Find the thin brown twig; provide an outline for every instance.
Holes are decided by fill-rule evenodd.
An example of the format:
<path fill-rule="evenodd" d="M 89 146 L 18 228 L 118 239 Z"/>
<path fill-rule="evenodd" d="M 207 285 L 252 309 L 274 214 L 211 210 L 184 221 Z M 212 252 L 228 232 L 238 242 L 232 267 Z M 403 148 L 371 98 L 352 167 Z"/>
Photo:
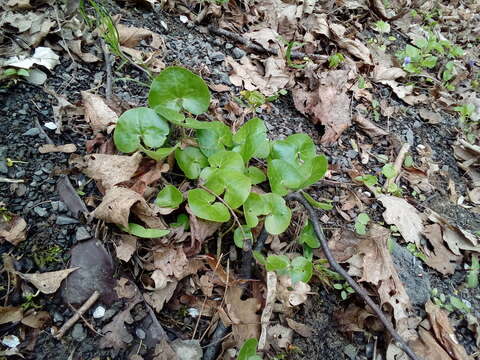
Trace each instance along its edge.
<path fill-rule="evenodd" d="M 104 335 L 96 330 L 95 329 L 91 323 L 81 314 L 80 317 L 85 324 L 90 330 L 98 335 L 103 337 Z M 70 304 L 68 304 L 72 311 L 77 312 L 77 310 Z"/>
<path fill-rule="evenodd" d="M 400 174 L 406 155 L 410 149 L 410 145 L 406 142 L 401 148 L 398 154 L 394 164 L 395 172 L 395 176 L 392 178 L 387 179 L 387 180 L 384 185 L 384 190 L 388 189 L 388 186 L 396 182 Z"/>
<path fill-rule="evenodd" d="M 99 291 L 95 291 L 86 301 L 75 313 L 53 336 L 57 339 L 61 339 L 65 334 L 80 318 L 98 299 L 100 295 Z"/>
<path fill-rule="evenodd" d="M 340 274 L 346 281 L 371 308 L 383 324 L 387 330 L 398 343 L 399 347 L 413 360 L 421 360 L 398 333 L 394 328 L 392 323 L 385 315 L 378 305 L 373 301 L 364 288 L 359 285 L 339 264 L 335 259 L 329 247 L 325 236 L 321 227 L 317 216 L 314 209 L 302 195 L 298 193 L 292 193 L 286 196 L 285 200 L 296 201 L 301 203 L 307 212 L 314 228 L 315 233 L 321 244 L 324 253 L 333 270 Z"/>

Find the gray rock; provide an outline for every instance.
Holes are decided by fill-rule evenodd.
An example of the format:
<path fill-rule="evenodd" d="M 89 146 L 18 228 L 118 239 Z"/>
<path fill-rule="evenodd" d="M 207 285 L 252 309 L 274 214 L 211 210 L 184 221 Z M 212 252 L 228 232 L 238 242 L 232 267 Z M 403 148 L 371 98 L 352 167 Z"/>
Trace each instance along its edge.
<path fill-rule="evenodd" d="M 414 135 L 413 131 L 409 128 L 410 129 L 407 129 L 405 133 L 405 137 L 408 144 L 409 143 L 412 147 L 414 144 Z"/>
<path fill-rule="evenodd" d="M 235 59 L 239 59 L 245 56 L 246 54 L 247 53 L 243 50 L 239 48 L 235 47 L 232 51 L 233 56 Z"/>
<path fill-rule="evenodd" d="M 8 168 L 5 161 L 6 160 L 0 159 L 0 174 L 7 174 L 8 172 Z"/>
<path fill-rule="evenodd" d="M 344 352 L 347 357 L 351 360 L 357 359 L 356 358 L 358 351 L 356 347 L 351 344 L 349 344 L 344 347 Z"/>
<path fill-rule="evenodd" d="M 185 340 L 177 339 L 171 342 L 171 346 L 177 355 L 179 360 L 202 360 L 203 352 L 201 347 L 199 341 L 195 340 Z"/>
<path fill-rule="evenodd" d="M 74 325 L 74 326 L 71 334 L 72 338 L 80 342 L 81 341 L 83 341 L 87 336 L 87 334 L 85 330 L 81 324 L 79 323 L 78 323 Z"/>
<path fill-rule="evenodd" d="M 78 227 L 76 231 L 76 241 L 82 241 L 91 238 L 91 234 L 89 232 L 85 227 L 81 226 L 82 227 Z"/>
<path fill-rule="evenodd" d="M 135 331 L 137 337 L 142 340 L 145 339 L 146 335 L 145 331 L 143 329 L 139 328 L 138 327 Z"/>
<path fill-rule="evenodd" d="M 225 59 L 225 55 L 221 52 L 217 51 L 218 52 L 214 52 L 209 55 L 210 59 L 214 62 L 221 62 Z"/>
<path fill-rule="evenodd" d="M 429 275 L 424 271 L 421 265 L 421 260 L 417 258 L 405 248 L 395 243 L 394 244 L 392 254 L 394 264 L 398 272 L 399 276 L 405 287 L 407 293 L 410 298 L 412 304 L 423 306 L 430 298 L 431 288 Z"/>
<path fill-rule="evenodd" d="M 227 49 L 231 49 L 235 46 L 233 44 L 229 43 L 228 42 L 225 46 L 226 49 L 229 50 Z"/>
<path fill-rule="evenodd" d="M 103 320 L 105 321 L 110 319 L 111 318 L 115 315 L 117 311 L 113 309 L 107 309 L 102 319 Z"/>
<path fill-rule="evenodd" d="M 358 152 L 354 150 L 349 150 L 346 152 L 346 156 L 351 159 L 354 159 L 356 156 L 357 158 Z"/>
<path fill-rule="evenodd" d="M 18 179 L 24 177 L 26 173 L 25 170 L 19 170 L 18 172 L 17 170 L 15 177 Z"/>
<path fill-rule="evenodd" d="M 55 311 L 53 315 L 53 321 L 56 323 L 62 323 L 64 320 L 64 318 L 62 314 L 57 311 Z"/>
<path fill-rule="evenodd" d="M 75 224 L 79 223 L 79 221 L 75 219 L 66 216 L 62 216 L 62 215 L 57 217 L 56 222 L 57 225 L 66 225 Z"/>
<path fill-rule="evenodd" d="M 23 133 L 24 136 L 38 136 L 40 134 L 40 130 L 36 127 L 32 128 Z"/>
<path fill-rule="evenodd" d="M 36 214 L 41 217 L 44 217 L 48 216 L 48 210 L 42 207 L 38 206 L 33 209 Z"/>

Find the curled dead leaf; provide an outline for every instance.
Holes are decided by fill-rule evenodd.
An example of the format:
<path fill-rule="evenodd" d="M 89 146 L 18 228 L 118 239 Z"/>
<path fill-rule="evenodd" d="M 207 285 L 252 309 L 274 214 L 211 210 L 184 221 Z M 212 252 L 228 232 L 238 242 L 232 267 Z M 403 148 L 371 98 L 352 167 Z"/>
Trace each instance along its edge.
<path fill-rule="evenodd" d="M 63 280 L 68 277 L 71 273 L 80 268 L 76 267 L 74 268 L 57 271 L 43 273 L 27 274 L 22 273 L 18 272 L 17 273 L 21 278 L 29 282 L 37 288 L 41 292 L 45 294 L 52 294 L 56 292 L 59 288 Z"/>
<path fill-rule="evenodd" d="M 12 215 L 8 221 L 4 218 L 0 216 L 0 243 L 3 243 L 3 241 L 7 241 L 13 245 L 17 245 L 26 239 L 26 235 L 27 225 L 26 221 L 20 216 Z"/>
<path fill-rule="evenodd" d="M 110 133 L 116 123 L 118 118 L 117 114 L 106 104 L 103 98 L 99 96 L 86 91 L 82 91 L 81 93 L 84 106 L 85 106 L 85 121 L 90 124 L 94 132 L 98 132 L 108 130 Z"/>

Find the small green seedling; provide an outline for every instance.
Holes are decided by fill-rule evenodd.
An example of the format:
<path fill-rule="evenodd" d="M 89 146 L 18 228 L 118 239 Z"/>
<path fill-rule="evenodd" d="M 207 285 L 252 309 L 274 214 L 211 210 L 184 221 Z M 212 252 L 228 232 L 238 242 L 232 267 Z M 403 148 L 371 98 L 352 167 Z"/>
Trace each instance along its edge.
<path fill-rule="evenodd" d="M 33 308 L 37 310 L 42 308 L 42 306 L 35 303 L 35 299 L 40 293 L 39 289 L 35 294 L 31 293 L 25 293 L 23 297 L 25 299 L 24 300 L 21 305 L 20 305 L 23 310 L 26 311 Z"/>
<path fill-rule="evenodd" d="M 467 287 L 470 288 L 474 288 L 478 287 L 479 283 L 479 279 L 480 265 L 478 257 L 476 254 L 472 255 L 472 261 L 471 265 L 467 266 L 467 274 L 466 279 Z"/>
<path fill-rule="evenodd" d="M 374 26 L 372 27 L 373 29 L 374 30 L 382 34 L 386 34 L 390 32 L 391 29 L 390 24 L 380 20 L 380 21 L 375 22 Z"/>
<path fill-rule="evenodd" d="M 336 53 L 329 56 L 328 60 L 329 68 L 333 69 L 339 67 L 345 60 L 345 58 L 343 54 L 339 53 Z"/>
<path fill-rule="evenodd" d="M 336 283 L 332 286 L 337 290 L 340 291 L 340 296 L 342 300 L 346 300 L 347 299 L 349 295 L 353 294 L 356 291 L 351 288 L 347 282 L 342 282 L 344 283 Z"/>
<path fill-rule="evenodd" d="M 427 258 L 425 254 L 419 250 L 415 244 L 413 243 L 409 243 L 406 247 L 409 252 L 416 257 L 420 259 L 424 262 L 428 261 L 427 260 Z"/>
<path fill-rule="evenodd" d="M 237 360 L 262 360 L 261 356 L 257 354 L 257 349 L 258 343 L 257 339 L 253 338 L 252 338 L 245 341 L 240 350 L 237 357 Z"/>
<path fill-rule="evenodd" d="M 370 221 L 370 217 L 365 213 L 360 213 L 357 217 L 355 223 L 355 230 L 357 234 L 361 235 L 365 235 L 366 233 L 366 228 L 368 224 Z"/>
<path fill-rule="evenodd" d="M 293 41 L 288 43 L 286 53 L 286 57 L 287 65 L 292 68 L 299 69 L 303 69 L 306 65 L 305 63 L 301 64 L 296 63 L 292 60 L 291 55 L 294 47 L 304 46 L 303 45 L 303 43 L 295 42 Z M 310 58 L 306 57 L 305 56 L 304 61 L 304 62 L 308 62 Z"/>
<path fill-rule="evenodd" d="M 459 298 L 454 296 L 449 296 L 449 302 L 447 302 L 447 298 L 444 293 L 439 293 L 438 289 L 434 288 L 431 292 L 432 297 L 435 304 L 440 307 L 450 312 L 457 310 L 463 313 L 467 313 L 471 311 L 471 306 L 468 305 L 463 301 Z"/>
<path fill-rule="evenodd" d="M 306 283 L 310 280 L 313 274 L 313 266 L 312 261 L 302 256 L 295 257 L 292 261 L 285 255 L 269 255 L 266 260 L 266 267 L 267 271 L 276 271 L 280 275 L 290 275 L 293 284 L 299 281 Z"/>
<path fill-rule="evenodd" d="M 476 108 L 474 104 L 464 104 L 459 106 L 455 106 L 454 109 L 460 116 L 460 121 L 463 123 L 471 118 L 471 117 L 474 113 Z"/>

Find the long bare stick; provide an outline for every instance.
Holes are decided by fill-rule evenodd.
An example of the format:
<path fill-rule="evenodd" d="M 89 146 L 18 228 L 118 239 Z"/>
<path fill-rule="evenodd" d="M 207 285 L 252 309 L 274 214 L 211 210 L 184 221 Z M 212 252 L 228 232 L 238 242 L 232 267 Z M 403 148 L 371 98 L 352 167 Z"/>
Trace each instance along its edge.
<path fill-rule="evenodd" d="M 302 195 L 298 193 L 293 193 L 286 196 L 286 200 L 296 201 L 302 204 L 306 210 L 313 225 L 315 233 L 321 243 L 323 251 L 329 263 L 335 271 L 345 278 L 348 283 L 363 299 L 372 309 L 382 323 L 395 340 L 397 341 L 401 349 L 413 360 L 421 360 L 408 345 L 404 339 L 397 332 L 390 321 L 385 315 L 378 305 L 373 301 L 364 288 L 359 285 L 339 264 L 334 257 L 328 246 L 327 240 L 319 223 L 319 221 L 314 209 Z"/>
<path fill-rule="evenodd" d="M 406 155 L 410 149 L 410 145 L 408 143 L 404 143 L 406 144 L 403 144 L 398 154 L 394 164 L 395 172 L 395 176 L 392 178 L 387 179 L 387 180 L 384 185 L 384 189 L 388 189 L 388 186 L 396 182 L 400 174 Z"/>
<path fill-rule="evenodd" d="M 75 313 L 56 333 L 54 336 L 57 339 L 61 339 L 65 334 L 80 318 L 98 299 L 100 295 L 99 291 L 95 291 L 90 297 Z"/>

